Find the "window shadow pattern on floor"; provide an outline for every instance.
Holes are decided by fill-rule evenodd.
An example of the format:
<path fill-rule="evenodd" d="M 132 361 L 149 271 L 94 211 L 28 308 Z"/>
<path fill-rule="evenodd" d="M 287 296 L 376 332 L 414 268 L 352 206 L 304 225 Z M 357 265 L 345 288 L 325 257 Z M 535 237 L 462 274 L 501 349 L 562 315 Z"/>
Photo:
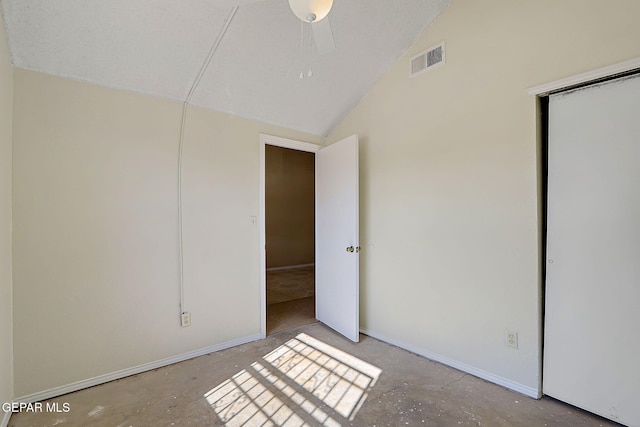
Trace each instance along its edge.
<path fill-rule="evenodd" d="M 366 399 L 370 390 L 376 383 L 382 371 L 374 366 L 308 335 L 301 333 L 262 358 L 205 394 L 205 398 L 225 426 L 233 427 L 272 426 L 341 426 L 343 422 L 352 421 Z"/>

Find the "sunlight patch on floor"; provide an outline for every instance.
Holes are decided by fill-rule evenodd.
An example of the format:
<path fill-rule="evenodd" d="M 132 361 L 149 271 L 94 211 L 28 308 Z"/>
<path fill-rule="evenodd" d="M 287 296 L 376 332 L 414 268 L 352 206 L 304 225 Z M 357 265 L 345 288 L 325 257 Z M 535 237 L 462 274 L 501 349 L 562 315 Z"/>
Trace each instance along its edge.
<path fill-rule="evenodd" d="M 312 423 L 332 427 L 342 425 L 337 419 L 352 420 L 366 399 L 369 391 L 376 383 L 382 371 L 374 366 L 308 335 L 300 334 L 263 357 L 265 363 L 257 361 L 207 393 L 205 398 L 226 426 L 308 426 Z"/>

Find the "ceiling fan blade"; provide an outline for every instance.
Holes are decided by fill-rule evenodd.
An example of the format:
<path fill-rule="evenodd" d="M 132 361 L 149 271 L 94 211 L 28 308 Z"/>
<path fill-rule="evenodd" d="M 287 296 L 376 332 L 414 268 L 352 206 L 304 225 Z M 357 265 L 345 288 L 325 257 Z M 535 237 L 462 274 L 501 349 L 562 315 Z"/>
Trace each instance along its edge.
<path fill-rule="evenodd" d="M 328 17 L 318 22 L 315 22 L 311 24 L 314 36 L 317 52 L 320 56 L 326 54 L 333 52 L 336 48 L 330 23 Z"/>

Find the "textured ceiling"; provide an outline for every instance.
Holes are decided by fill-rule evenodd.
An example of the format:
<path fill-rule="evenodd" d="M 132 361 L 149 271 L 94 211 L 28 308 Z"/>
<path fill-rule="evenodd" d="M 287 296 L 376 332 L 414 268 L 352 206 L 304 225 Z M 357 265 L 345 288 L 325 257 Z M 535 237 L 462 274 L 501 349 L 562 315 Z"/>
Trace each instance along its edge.
<path fill-rule="evenodd" d="M 416 39 L 451 0 L 336 0 L 328 18 L 333 32 L 336 48 L 333 52 L 320 56 L 308 45 L 301 56 L 301 24 L 289 8 L 287 0 L 107 0 L 0 0 L 5 20 L 14 66 L 184 102 L 216 40 L 223 33 L 212 59 L 190 100 L 191 104 L 319 135 L 327 135 L 357 103 L 376 81 Z M 300 72 L 311 64 L 313 77 L 299 78 Z M 305 40 L 310 41 L 307 24 Z"/>

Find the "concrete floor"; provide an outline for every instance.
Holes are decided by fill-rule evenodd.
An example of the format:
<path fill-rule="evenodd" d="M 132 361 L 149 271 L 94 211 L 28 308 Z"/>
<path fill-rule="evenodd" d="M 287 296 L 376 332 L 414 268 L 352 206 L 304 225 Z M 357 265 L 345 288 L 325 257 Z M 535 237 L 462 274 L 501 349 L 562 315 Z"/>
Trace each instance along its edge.
<path fill-rule="evenodd" d="M 266 277 L 267 303 L 269 305 L 285 301 L 313 296 L 315 292 L 315 266 L 307 266 L 305 267 L 288 268 L 283 270 L 266 270 Z"/>
<path fill-rule="evenodd" d="M 315 296 L 311 296 L 304 298 L 291 300 L 273 304 L 267 306 L 267 320 L 266 331 L 267 335 L 295 328 L 316 322 L 315 313 Z"/>
<path fill-rule="evenodd" d="M 317 426 L 321 425 L 364 426 L 572 426 L 612 426 L 616 424 L 551 399 L 535 400 L 366 336 L 361 336 L 361 343 L 353 344 L 319 323 L 275 334 L 261 340 L 59 397 L 49 401 L 70 405 L 68 413 L 15 413 L 8 425 L 12 427 L 41 426 L 239 426 L 278 425 Z"/>
<path fill-rule="evenodd" d="M 266 331 L 267 335 L 295 328 L 316 322 L 315 315 L 315 268 L 311 267 L 298 268 L 283 270 L 267 271 L 266 277 L 267 281 L 267 317 Z"/>

